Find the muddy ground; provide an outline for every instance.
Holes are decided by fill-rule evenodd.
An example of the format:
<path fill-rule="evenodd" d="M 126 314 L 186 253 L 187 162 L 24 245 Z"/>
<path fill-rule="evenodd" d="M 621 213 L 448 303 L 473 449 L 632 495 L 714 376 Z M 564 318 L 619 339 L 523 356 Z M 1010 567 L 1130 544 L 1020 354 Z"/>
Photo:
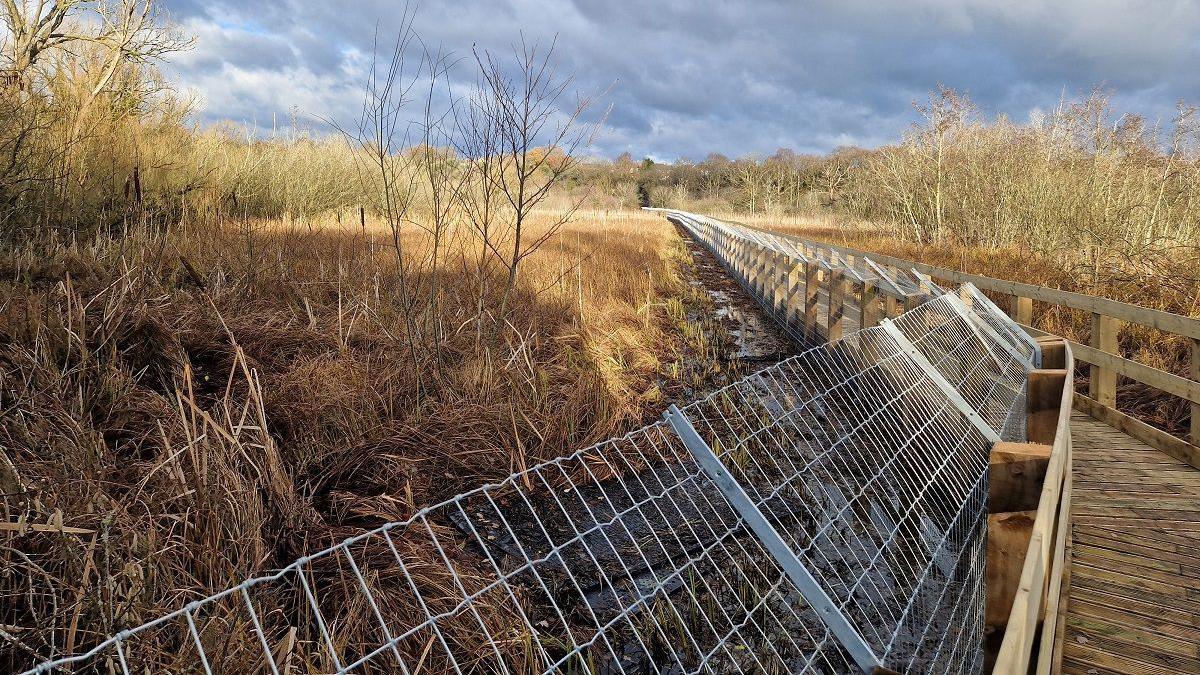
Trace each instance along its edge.
<path fill-rule="evenodd" d="M 713 303 L 707 317 L 701 316 L 698 309 L 695 316 L 689 316 L 689 321 L 707 318 L 716 320 L 724 330 L 730 343 L 723 356 L 726 361 L 743 363 L 753 369 L 769 366 L 795 353 L 796 346 L 773 321 L 762 312 L 754 298 L 741 287 L 709 251 L 697 243 L 681 228 L 680 233 L 686 244 L 694 265 L 687 283 L 704 290 Z"/>

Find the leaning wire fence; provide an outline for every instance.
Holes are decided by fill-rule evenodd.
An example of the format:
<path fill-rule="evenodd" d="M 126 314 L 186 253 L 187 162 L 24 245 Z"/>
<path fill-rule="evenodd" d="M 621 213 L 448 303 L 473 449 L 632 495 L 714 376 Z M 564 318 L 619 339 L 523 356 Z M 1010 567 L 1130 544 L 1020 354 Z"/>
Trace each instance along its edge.
<path fill-rule="evenodd" d="M 682 411 L 823 588 L 870 647 L 879 664 L 905 672 L 974 672 L 981 649 L 982 546 L 986 507 L 986 464 L 991 441 L 929 378 L 924 366 L 884 328 L 873 328 L 826 347 L 818 347 L 724 389 Z"/>
<path fill-rule="evenodd" d="M 881 666 L 906 672 L 969 673 L 981 672 L 988 451 L 993 441 L 1022 433 L 1025 379 L 1033 359 L 1026 345 L 968 289 L 935 297 L 894 319 L 803 352 L 670 413 L 667 420 L 545 463 L 419 511 L 407 520 L 382 526 L 95 643 L 88 651 L 43 663 L 32 672 L 377 673 L 841 673 Z M 741 243 L 761 245 L 768 240 L 756 236 Z"/>

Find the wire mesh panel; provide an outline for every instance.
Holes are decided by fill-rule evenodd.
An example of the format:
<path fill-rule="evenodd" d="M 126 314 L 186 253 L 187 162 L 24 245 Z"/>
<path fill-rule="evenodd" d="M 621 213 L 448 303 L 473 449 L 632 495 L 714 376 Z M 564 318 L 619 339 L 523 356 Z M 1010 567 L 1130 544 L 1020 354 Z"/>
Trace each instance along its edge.
<path fill-rule="evenodd" d="M 985 534 L 989 440 L 932 384 L 923 368 L 884 329 L 868 329 L 835 344 L 813 349 L 728 387 L 682 410 L 707 442 L 845 614 L 888 667 L 909 672 L 975 672 L 982 644 L 983 545 Z"/>
<path fill-rule="evenodd" d="M 658 423 L 623 438 L 603 443 L 471 492 L 308 557 L 271 576 L 254 579 L 103 642 L 86 654 L 42 666 L 36 671 L 245 673 L 249 672 L 476 673 L 749 673 L 850 672 L 854 669 L 826 628 L 666 425 Z"/>
<path fill-rule="evenodd" d="M 973 284 L 967 283 L 962 286 L 960 290 L 964 300 L 981 320 L 986 323 L 1025 360 L 1040 368 L 1041 362 L 1040 348 L 1036 340 L 1027 333 L 1013 320 L 1009 317 L 989 298 Z"/>
<path fill-rule="evenodd" d="M 1024 427 L 1018 423 L 1023 419 L 1028 362 L 951 292 L 904 313 L 891 323 L 928 361 L 938 373 L 968 404 L 990 428 L 1008 440 L 1024 440 Z"/>

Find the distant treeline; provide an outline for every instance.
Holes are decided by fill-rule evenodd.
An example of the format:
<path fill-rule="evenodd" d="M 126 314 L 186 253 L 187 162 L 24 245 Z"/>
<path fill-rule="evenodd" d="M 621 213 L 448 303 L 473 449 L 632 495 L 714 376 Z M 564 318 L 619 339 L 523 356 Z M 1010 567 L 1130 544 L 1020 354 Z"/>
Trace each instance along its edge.
<path fill-rule="evenodd" d="M 718 153 L 709 154 L 703 161 L 680 159 L 672 163 L 657 163 L 648 158 L 637 161 L 627 152 L 612 161 L 596 161 L 582 164 L 572 182 L 576 189 L 590 189 L 598 205 L 621 206 L 686 206 L 701 211 L 707 210 L 782 213 L 809 212 L 814 209 L 835 205 L 842 196 L 842 190 L 853 166 L 870 153 L 860 148 L 841 148 L 827 155 L 799 154 L 787 148 L 781 148 L 769 157 L 748 156 L 732 159 Z"/>
<path fill-rule="evenodd" d="M 760 212 L 786 214 L 831 214 L 874 226 L 899 240 L 916 243 L 991 248 L 1020 248 L 1060 260 L 1077 277 L 1135 282 L 1166 274 L 1193 289 L 1200 257 L 1200 131 L 1195 108 L 1180 103 L 1176 116 L 1165 125 L 1113 110 L 1108 93 L 1098 90 L 1080 98 L 1062 100 L 1051 112 L 1035 114 L 1024 124 L 1006 118 L 984 119 L 966 96 L 941 87 L 918 109 L 921 118 L 898 143 L 874 149 L 842 148 L 824 156 L 802 155 L 783 149 L 766 158 L 746 157 L 734 160 L 715 154 L 699 162 L 637 163 L 627 156 L 582 167 L 577 180 L 613 202 L 634 205 L 640 192 L 651 204 L 708 212 Z"/>
<path fill-rule="evenodd" d="M 1105 91 L 1065 100 L 1025 123 L 982 117 L 965 96 L 941 87 L 918 110 L 921 119 L 895 144 L 873 149 L 841 148 L 820 157 L 781 149 L 768 157 L 710 155 L 703 160 L 663 164 L 625 154 L 613 160 L 582 161 L 584 147 L 531 148 L 532 180 L 553 183 L 554 203 L 616 209 L 645 205 L 682 207 L 705 212 L 832 213 L 878 224 L 904 241 L 991 247 L 1020 247 L 1051 254 L 1067 251 L 1095 269 L 1119 267 L 1129 275 L 1153 274 L 1161 260 L 1191 259 L 1200 243 L 1200 133 L 1194 108 L 1180 105 L 1176 118 L 1163 125 L 1114 111 Z M 407 177 L 384 186 L 377 170 L 379 149 L 340 135 L 313 135 L 295 124 L 267 138 L 232 124 L 202 129 L 189 124 L 192 106 L 165 83 L 154 65 L 191 43 L 157 17 L 152 2 L 125 2 L 138 10 L 121 21 L 67 21 L 58 33 L 46 33 L 18 11 L 5 15 L 10 33 L 20 37 L 3 44 L 0 107 L 0 231 L 8 238 L 67 231 L 71 236 L 118 228 L 132 220 L 162 222 L 262 218 L 296 222 L 356 220 L 359 213 L 379 214 L 386 206 L 383 196 L 421 182 L 410 177 L 435 171 L 454 177 L 480 156 L 452 131 L 436 136 L 434 151 L 419 142 L 383 148 L 387 165 L 400 159 Z M 420 212 L 425 195 L 415 194 L 412 205 Z"/>

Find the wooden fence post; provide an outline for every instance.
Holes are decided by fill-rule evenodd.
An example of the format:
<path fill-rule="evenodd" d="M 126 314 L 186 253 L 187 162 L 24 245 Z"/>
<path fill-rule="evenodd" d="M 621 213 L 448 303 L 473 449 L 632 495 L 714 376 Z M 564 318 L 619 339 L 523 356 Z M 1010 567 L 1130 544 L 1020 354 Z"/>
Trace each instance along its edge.
<path fill-rule="evenodd" d="M 840 339 L 844 333 L 844 310 L 846 290 L 846 278 L 844 272 L 841 268 L 836 268 L 829 274 L 829 303 L 827 321 L 827 340 L 831 342 Z"/>
<path fill-rule="evenodd" d="M 787 261 L 785 255 L 776 251 L 773 255 L 774 264 L 771 276 L 772 289 L 770 293 L 772 313 L 776 316 L 783 316 L 785 309 L 785 304 L 787 288 L 786 278 L 787 272 Z"/>
<path fill-rule="evenodd" d="M 901 298 L 891 294 L 885 296 L 885 315 L 890 318 L 893 318 L 900 315 L 904 311 L 902 305 Z"/>
<path fill-rule="evenodd" d="M 1115 318 L 1093 312 L 1090 340 L 1090 346 L 1095 349 L 1119 356 L 1118 335 L 1120 328 L 1120 322 Z M 1093 364 L 1090 368 L 1089 387 L 1089 396 L 1104 406 L 1111 408 L 1116 408 L 1116 371 Z"/>
<path fill-rule="evenodd" d="M 793 260 L 792 267 L 787 276 L 786 319 L 787 324 L 794 327 L 799 327 L 803 325 L 803 300 L 801 281 L 803 277 L 803 270 L 807 265 L 803 261 Z"/>
<path fill-rule="evenodd" d="M 1191 341 L 1190 371 L 1191 379 L 1200 382 L 1200 339 L 1193 338 Z M 1191 403 L 1190 439 L 1194 445 L 1200 445 L 1200 403 Z"/>
<path fill-rule="evenodd" d="M 880 320 L 880 311 L 879 292 L 878 288 L 872 282 L 868 281 L 863 283 L 861 295 L 860 308 L 860 328 L 865 329 L 873 327 L 878 325 Z"/>
<path fill-rule="evenodd" d="M 1010 314 L 1014 320 L 1023 325 L 1032 325 L 1032 318 L 1033 302 L 1031 298 L 1018 296 L 1013 296 L 1011 303 Z"/>
<path fill-rule="evenodd" d="M 847 290 L 850 296 L 850 304 L 858 309 L 858 324 L 855 330 L 863 330 L 864 311 L 864 304 L 867 293 L 867 282 L 859 280 L 861 277 L 856 277 L 854 281 L 848 282 Z M 844 321 L 848 323 L 848 317 Z"/>
<path fill-rule="evenodd" d="M 815 336 L 819 293 L 819 285 L 816 264 L 806 264 L 805 269 L 804 331 L 806 341 L 814 344 L 816 340 Z"/>
<path fill-rule="evenodd" d="M 767 277 L 769 270 L 769 259 L 765 250 L 761 248 L 756 248 L 755 263 L 755 280 L 754 287 L 758 294 L 759 298 L 765 298 L 765 293 Z"/>

